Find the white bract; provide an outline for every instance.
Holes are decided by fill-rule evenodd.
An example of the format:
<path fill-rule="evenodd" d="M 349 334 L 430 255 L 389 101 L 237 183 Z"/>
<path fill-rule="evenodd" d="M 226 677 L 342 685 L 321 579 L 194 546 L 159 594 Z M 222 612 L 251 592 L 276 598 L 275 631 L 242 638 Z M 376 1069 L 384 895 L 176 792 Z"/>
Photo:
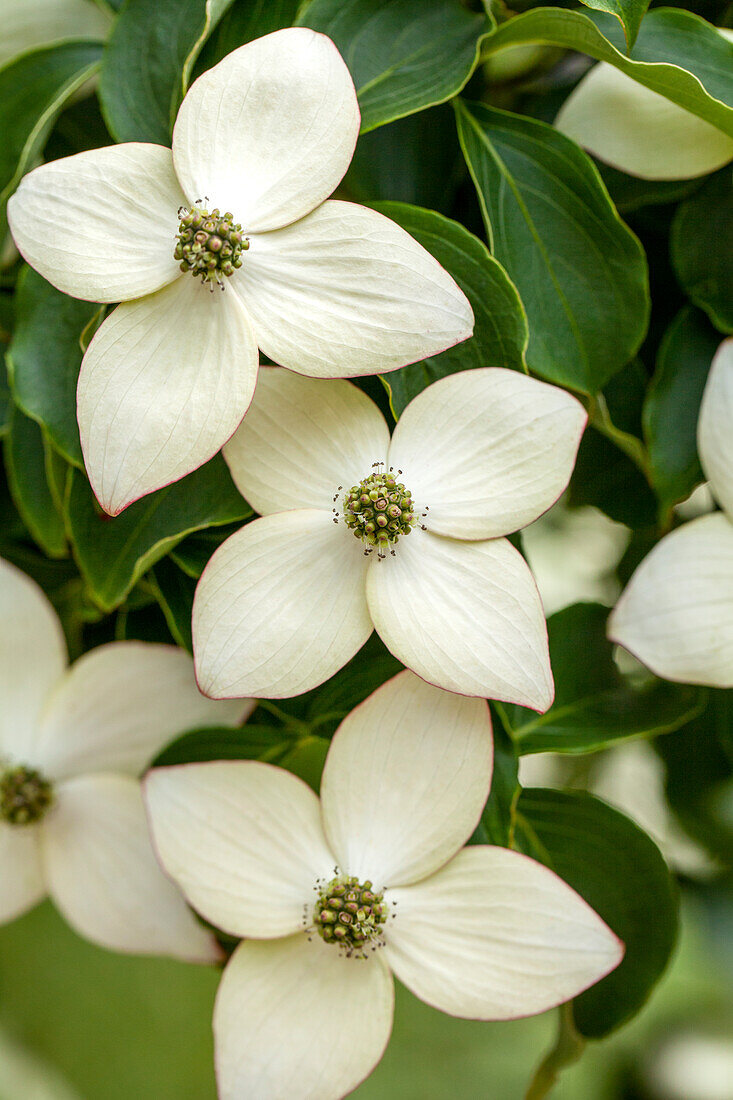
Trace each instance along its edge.
<path fill-rule="evenodd" d="M 69 668 L 62 628 L 50 603 L 32 580 L 0 558 L 0 906 L 0 923 L 14 919 L 49 895 L 77 933 L 112 950 L 173 955 L 194 961 L 215 961 L 220 955 L 214 939 L 194 918 L 178 891 L 162 872 L 151 848 L 138 775 L 169 740 L 189 728 L 208 725 L 236 725 L 253 704 L 214 703 L 197 692 L 190 657 L 176 647 L 129 641 L 96 647 Z"/>
<path fill-rule="evenodd" d="M 722 511 L 696 518 L 664 537 L 637 568 L 609 620 L 609 637 L 630 651 L 657 675 L 670 680 L 728 688 L 733 687 L 733 338 L 722 343 L 713 361 L 703 397 L 698 424 L 698 448 L 703 468 Z"/>
<path fill-rule="evenodd" d="M 365 394 L 347 381 L 308 379 L 278 368 L 261 369 L 254 406 L 223 453 L 237 486 L 261 517 L 230 537 L 212 557 L 197 588 L 193 618 L 194 650 L 199 687 L 212 697 L 289 697 L 310 689 L 330 677 L 354 655 L 374 629 L 399 660 L 429 682 L 458 693 L 507 700 L 544 711 L 554 698 L 545 620 L 536 585 L 524 559 L 504 536 L 533 521 L 555 501 L 568 483 L 587 416 L 579 402 L 564 391 L 507 369 L 489 368 L 455 373 L 428 386 L 406 407 L 391 438 L 383 415 Z"/>
<path fill-rule="evenodd" d="M 112 25 L 112 12 L 103 11 L 93 0 L 0 0 L 0 24 L 2 28 L 0 39 L 0 66 L 4 65 L 25 52 L 67 40 L 102 40 L 106 38 Z"/>
<path fill-rule="evenodd" d="M 628 76 L 609 63 L 600 62 L 591 69 L 566 100 L 555 119 L 555 126 L 599 159 L 633 176 L 653 180 L 687 179 L 708 174 L 728 163 L 733 157 L 733 137 Z M 717 28 L 724 37 L 733 39 L 733 31 Z M 730 48 L 730 63 L 733 67 L 733 43 Z"/>
<path fill-rule="evenodd" d="M 554 873 L 519 853 L 495 846 L 462 847 L 478 823 L 491 783 L 492 739 L 487 703 L 446 693 L 406 671 L 384 684 L 342 722 L 329 748 L 319 799 L 302 781 L 284 770 L 260 762 L 232 761 L 153 769 L 144 784 L 154 843 L 165 868 L 200 913 L 227 933 L 244 938 L 226 967 L 216 1001 L 214 1027 L 220 1100 L 335 1100 L 354 1089 L 380 1060 L 392 1030 L 393 973 L 423 1001 L 454 1016 L 500 1020 L 538 1013 L 567 1000 L 600 979 L 620 962 L 624 947 L 594 911 Z"/>
<path fill-rule="evenodd" d="M 8 206 L 8 219 L 19 251 L 54 287 L 82 299 L 122 303 L 102 324 L 85 353 L 78 385 L 77 406 L 83 452 L 91 483 L 102 506 L 113 515 L 140 497 L 191 472 L 218 451 L 240 423 L 255 391 L 259 348 L 281 365 L 312 376 L 345 377 L 390 371 L 455 344 L 471 335 L 474 317 L 466 297 L 436 260 L 394 222 L 364 206 L 327 200 L 350 165 L 361 118 L 350 73 L 331 40 L 303 27 L 279 31 L 239 48 L 196 80 L 177 113 L 171 150 L 154 144 L 130 143 L 89 151 L 45 165 L 26 176 Z"/>

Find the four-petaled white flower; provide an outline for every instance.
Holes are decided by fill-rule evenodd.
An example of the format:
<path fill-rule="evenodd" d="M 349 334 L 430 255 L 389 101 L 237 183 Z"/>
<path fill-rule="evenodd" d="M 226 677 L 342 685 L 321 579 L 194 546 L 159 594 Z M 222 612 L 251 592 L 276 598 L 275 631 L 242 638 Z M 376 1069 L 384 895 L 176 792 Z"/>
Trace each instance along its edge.
<path fill-rule="evenodd" d="M 7 207 L 10 226 L 21 255 L 54 286 L 76 297 L 106 303 L 123 302 L 98 329 L 85 354 L 78 385 L 77 407 L 85 464 L 101 506 L 114 515 L 140 497 L 191 472 L 217 452 L 237 428 L 252 398 L 258 370 L 258 346 L 278 364 L 312 376 L 345 377 L 390 371 L 462 341 L 472 333 L 473 315 L 466 297 L 435 259 L 393 221 L 363 206 L 327 199 L 344 175 L 353 154 L 360 120 L 353 81 L 331 39 L 303 27 L 276 32 L 237 49 L 196 81 L 179 107 L 171 150 L 154 144 L 130 143 L 84 152 L 43 166 L 26 176 Z M 226 293 L 207 293 L 220 285 Z"/>
<path fill-rule="evenodd" d="M 303 782 L 286 771 L 261 762 L 230 761 L 154 769 L 143 783 L 154 843 L 165 868 L 201 915 L 232 935 L 244 937 L 224 971 L 213 1018 L 220 1100 L 296 1100 L 308 1097 L 333 1100 L 353 1090 L 380 1060 L 392 1030 L 393 973 L 423 1001 L 451 1015 L 497 1021 L 541 1012 L 578 994 L 619 964 L 624 947 L 596 913 L 554 873 L 516 851 L 490 846 L 463 847 L 479 820 L 491 784 L 492 738 L 487 703 L 441 691 L 406 671 L 384 684 L 342 722 L 329 748 L 319 800 Z"/>
<path fill-rule="evenodd" d="M 714 359 L 703 396 L 698 423 L 698 448 L 703 469 L 722 511 L 692 520 L 663 538 L 637 568 L 609 619 L 609 637 L 634 654 L 658 676 L 671 680 L 723 688 L 733 688 L 733 338 L 722 343 Z"/>
<path fill-rule="evenodd" d="M 544 711 L 554 698 L 545 621 L 536 585 L 524 559 L 504 536 L 533 521 L 555 501 L 567 485 L 587 415 L 578 401 L 560 389 L 501 368 L 472 369 L 437 381 L 417 396 L 404 411 L 392 436 L 378 407 L 351 382 L 308 379 L 278 368 L 261 369 L 253 408 L 223 452 L 236 485 L 262 517 L 233 534 L 212 557 L 197 588 L 193 617 L 194 653 L 199 687 L 212 697 L 289 697 L 315 687 L 347 663 L 375 629 L 397 658 L 427 681 L 459 693 L 512 701 Z"/>
<path fill-rule="evenodd" d="M 112 950 L 173 955 L 193 961 L 215 961 L 220 953 L 213 937 L 197 922 L 177 890 L 160 869 L 151 846 L 140 789 L 139 773 L 174 735 L 198 725 L 235 725 L 253 704 L 213 703 L 196 690 L 191 659 L 176 647 L 133 642 L 113 643 L 94 649 L 69 668 L 63 632 L 53 608 L 37 585 L 13 566 L 0 559 L 0 903 L 0 923 L 14 919 L 49 894 L 77 933 Z"/>
<path fill-rule="evenodd" d="M 633 176 L 654 180 L 674 180 L 704 176 L 727 164 L 733 157 L 733 137 L 623 73 L 613 65 L 601 61 L 587 73 L 561 107 L 554 125 L 599 159 Z M 721 36 L 733 40 L 733 29 L 711 28 L 717 30 Z M 733 67 L 733 45 L 729 50 Z"/>

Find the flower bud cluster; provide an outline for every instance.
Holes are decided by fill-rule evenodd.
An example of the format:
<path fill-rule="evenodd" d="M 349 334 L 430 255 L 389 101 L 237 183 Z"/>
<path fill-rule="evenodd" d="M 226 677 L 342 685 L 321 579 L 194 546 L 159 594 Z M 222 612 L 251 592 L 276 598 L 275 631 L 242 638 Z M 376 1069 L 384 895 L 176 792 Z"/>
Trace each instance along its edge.
<path fill-rule="evenodd" d="M 382 893 L 374 892 L 372 883 L 367 880 L 362 884 L 356 877 L 338 876 L 319 892 L 314 912 L 314 921 L 316 929 L 325 942 L 343 946 L 348 956 L 366 957 L 363 951 L 369 942 L 379 940 L 387 915 Z"/>
<path fill-rule="evenodd" d="M 52 787 L 37 770 L 19 766 L 4 772 L 0 777 L 0 819 L 12 825 L 22 825 L 31 824 L 41 819 L 52 803 L 53 799 Z"/>
<path fill-rule="evenodd" d="M 400 536 L 408 534 L 417 522 L 411 494 L 391 471 L 373 473 L 358 485 L 354 486 L 345 494 L 343 503 L 345 524 L 368 546 L 384 549 L 397 542 Z"/>
<path fill-rule="evenodd" d="M 249 242 L 243 235 L 241 225 L 233 222 L 233 216 L 229 211 L 223 214 L 216 208 L 210 212 L 196 207 L 189 209 L 182 207 L 179 212 L 181 216 L 174 257 L 179 261 L 182 272 L 190 271 L 196 277 L 201 277 L 204 282 L 212 284 L 216 282 L 223 286 L 222 276 L 230 277 L 242 264 L 242 252 L 249 248 Z"/>

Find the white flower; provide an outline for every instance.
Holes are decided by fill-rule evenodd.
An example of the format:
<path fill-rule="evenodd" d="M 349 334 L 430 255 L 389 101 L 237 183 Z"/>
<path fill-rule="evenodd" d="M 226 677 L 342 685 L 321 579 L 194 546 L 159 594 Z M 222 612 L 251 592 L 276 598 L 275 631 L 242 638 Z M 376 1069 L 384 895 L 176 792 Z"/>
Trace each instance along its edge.
<path fill-rule="evenodd" d="M 239 425 L 253 396 L 258 366 L 258 347 L 281 365 L 313 376 L 346 377 L 389 371 L 451 346 L 472 334 L 473 316 L 468 300 L 436 260 L 394 222 L 360 205 L 326 200 L 344 175 L 352 156 L 360 119 L 352 78 L 331 40 L 303 27 L 274 32 L 235 51 L 195 82 L 178 111 L 171 151 L 159 145 L 131 143 L 89 151 L 45 165 L 26 176 L 8 205 L 8 219 L 18 248 L 28 262 L 59 290 L 95 302 L 123 302 L 104 322 L 85 353 L 78 385 L 78 416 L 86 465 L 95 492 L 106 511 L 116 514 L 134 500 L 189 473 L 216 453 Z"/>
<path fill-rule="evenodd" d="M 609 63 L 601 62 L 594 66 L 565 101 L 555 120 L 555 126 L 599 159 L 633 176 L 654 180 L 685 179 L 705 175 L 721 167 L 733 158 L 733 138 L 702 119 L 641 84 Z M 716 28 L 724 37 L 733 38 L 733 30 Z"/>
<path fill-rule="evenodd" d="M 609 619 L 609 636 L 632 653 L 657 675 L 666 679 L 725 688 L 733 687 L 733 338 L 724 341 L 715 355 L 703 397 L 698 424 L 698 447 L 701 463 L 722 511 L 696 518 L 664 537 L 636 570 Z"/>
<path fill-rule="evenodd" d="M 477 824 L 490 787 L 492 760 L 491 726 L 486 703 L 440 691 L 406 670 L 382 686 L 343 721 L 330 746 L 323 776 L 321 802 L 303 782 L 281 769 L 260 762 L 236 761 L 153 769 L 144 785 L 154 842 L 162 863 L 195 908 L 218 927 L 244 939 L 225 968 L 213 1015 L 220 1100 L 293 1100 L 310 1097 L 333 1100 L 351 1091 L 378 1063 L 390 1036 L 393 1007 L 393 974 L 426 1003 L 455 1016 L 500 1020 L 541 1012 L 572 997 L 608 973 L 621 959 L 624 947 L 591 908 L 551 871 L 515 851 L 487 846 L 462 847 Z"/>
<path fill-rule="evenodd" d="M 233 534 L 212 557 L 197 588 L 193 617 L 194 649 L 199 687 L 214 698 L 247 695 L 276 698 L 300 694 L 329 678 L 359 650 L 374 628 L 398 659 L 429 682 L 458 693 L 508 700 L 544 711 L 554 698 L 545 621 L 534 580 L 522 556 L 503 536 L 531 522 L 554 502 L 568 483 L 586 418 L 580 403 L 563 390 L 500 368 L 476 369 L 447 376 L 425 389 L 403 413 L 390 441 L 387 423 L 373 402 L 348 381 L 314 381 L 273 367 L 261 371 L 253 409 L 223 452 L 238 488 L 262 517 Z M 373 518 L 357 499 L 370 491 L 379 496 Z"/>
<path fill-rule="evenodd" d="M 176 647 L 133 642 L 110 643 L 93 650 L 67 669 L 66 645 L 58 618 L 42 591 L 15 567 L 0 559 L 0 900 L 0 923 L 12 920 L 49 895 L 78 934 L 115 951 L 168 954 L 198 961 L 214 961 L 219 953 L 213 938 L 200 926 L 157 863 L 150 842 L 140 790 L 139 773 L 174 735 L 199 725 L 234 725 L 252 704 L 212 703 L 196 690 L 190 657 Z"/>
<path fill-rule="evenodd" d="M 92 0 L 0 0 L 0 17 L 2 28 L 0 40 L 0 66 L 3 66 L 22 53 L 66 40 L 106 39 L 112 23 L 111 13 L 104 11 Z"/>

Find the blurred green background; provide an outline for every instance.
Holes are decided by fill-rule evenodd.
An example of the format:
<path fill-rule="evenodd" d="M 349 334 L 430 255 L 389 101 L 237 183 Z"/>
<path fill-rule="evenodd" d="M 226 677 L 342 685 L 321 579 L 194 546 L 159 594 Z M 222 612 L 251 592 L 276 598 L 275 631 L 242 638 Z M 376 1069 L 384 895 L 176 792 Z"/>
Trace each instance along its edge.
<path fill-rule="evenodd" d="M 102 951 L 75 937 L 48 902 L 0 931 L 0 1100 L 215 1100 L 210 1024 L 217 972 L 158 959 L 127 958 Z M 720 885 L 689 884 L 683 891 L 683 931 L 672 965 L 638 1017 L 601 1044 L 589 1043 L 579 1064 L 566 1070 L 552 1095 L 556 1100 L 731 1100 L 733 1093 L 733 902 Z M 455 1020 L 432 1010 L 399 988 L 393 1039 L 379 1068 L 354 1094 L 365 1100 L 479 1100 L 522 1100 L 532 1070 L 554 1039 L 557 1013 L 498 1025 Z"/>

